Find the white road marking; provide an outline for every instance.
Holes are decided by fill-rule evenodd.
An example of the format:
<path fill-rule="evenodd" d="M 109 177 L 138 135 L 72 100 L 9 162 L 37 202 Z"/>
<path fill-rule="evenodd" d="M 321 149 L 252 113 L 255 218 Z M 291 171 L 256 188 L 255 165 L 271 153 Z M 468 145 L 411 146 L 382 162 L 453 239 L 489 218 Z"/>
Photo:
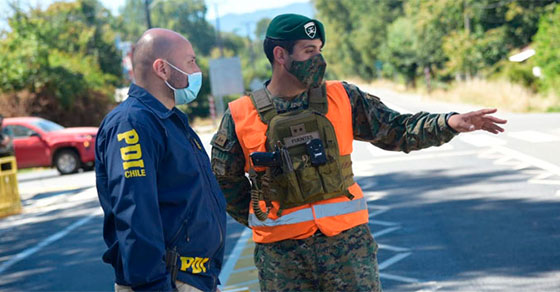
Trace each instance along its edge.
<path fill-rule="evenodd" d="M 102 213 L 101 209 L 98 209 L 97 211 L 87 217 L 83 218 L 67 227 L 61 231 L 50 236 L 35 246 L 22 251 L 14 256 L 9 260 L 5 262 L 0 265 L 0 274 L 1 274 L 10 267 L 15 264 L 34 254 L 50 244 L 62 238 L 75 229 L 85 224 L 95 217 L 101 215 Z"/>
<path fill-rule="evenodd" d="M 490 136 L 490 134 L 480 133 L 470 133 L 463 135 L 459 136 L 459 139 L 466 143 L 470 144 L 477 147 L 487 147 L 508 144 L 505 140 L 497 138 Z"/>
<path fill-rule="evenodd" d="M 375 216 L 379 215 L 388 211 L 391 208 L 379 206 L 368 206 L 368 209 L 376 209 L 378 210 L 369 213 L 369 218 L 371 218 Z"/>
<path fill-rule="evenodd" d="M 524 171 L 524 173 L 534 175 L 533 179 L 538 180 L 545 180 L 555 175 L 553 174 L 548 172 L 544 172 L 544 171 L 540 169 L 538 170 L 528 171 Z"/>
<path fill-rule="evenodd" d="M 254 270 L 256 270 L 256 266 L 249 266 L 247 267 L 235 269 L 233 272 L 232 270 L 232 274 L 244 272 Z"/>
<path fill-rule="evenodd" d="M 560 180 L 543 180 L 532 179 L 528 180 L 528 183 L 535 184 L 553 185 L 560 185 Z"/>
<path fill-rule="evenodd" d="M 537 131 L 532 130 L 528 130 L 526 131 L 510 132 L 509 131 L 508 136 L 521 140 L 533 143 L 540 143 L 549 142 L 560 141 L 560 137 L 553 135 Z"/>
<path fill-rule="evenodd" d="M 42 216 L 34 214 L 32 217 L 18 217 L 22 220 L 16 220 L 4 222 L 6 224 L 0 224 L 0 236 L 10 231 L 19 226 L 30 224 L 34 224 L 44 222 L 60 219 L 87 216 L 93 212 L 101 210 L 101 207 L 97 207 L 84 209 L 80 209 L 64 211 L 61 213 L 53 215 L 46 215 Z"/>
<path fill-rule="evenodd" d="M 369 163 L 374 164 L 391 163 L 401 161 L 421 160 L 426 159 L 439 159 L 443 157 L 465 156 L 477 154 L 477 151 L 475 150 L 467 150 L 463 151 L 456 151 L 445 153 L 424 154 L 420 154 L 408 155 L 404 154 L 401 156 L 378 158 L 360 162 L 361 165 Z"/>
<path fill-rule="evenodd" d="M 531 167 L 531 164 L 517 160 L 512 157 L 505 156 L 495 160 L 493 163 L 496 165 L 510 166 L 512 170 L 520 170 L 525 169 Z"/>
<path fill-rule="evenodd" d="M 240 237 L 236 243 L 220 273 L 219 277 L 221 285 L 225 285 L 234 269 L 235 265 L 237 262 L 249 239 L 252 234 L 251 229 L 245 227 Z"/>
<path fill-rule="evenodd" d="M 385 226 L 393 226 L 400 225 L 400 223 L 386 221 L 376 220 L 372 220 L 374 221 L 370 224 Z"/>
<path fill-rule="evenodd" d="M 508 156 L 513 157 L 520 161 L 527 163 L 531 165 L 545 170 L 555 175 L 560 176 L 560 167 L 556 165 L 546 161 L 533 157 L 512 149 L 502 146 L 495 146 L 492 150 Z"/>
<path fill-rule="evenodd" d="M 401 282 L 410 283 L 419 283 L 420 281 L 416 279 L 407 277 L 404 277 L 396 275 L 384 273 L 379 273 L 380 278 L 383 278 L 397 281 Z"/>
<path fill-rule="evenodd" d="M 72 217 L 86 216 L 92 213 L 92 209 L 101 209 L 97 203 L 96 207 L 87 209 L 81 208 L 76 209 L 77 206 L 93 201 L 97 201 L 97 194 L 95 188 L 90 188 L 79 193 L 70 195 L 56 195 L 55 197 L 59 198 L 58 202 L 50 202 L 53 204 L 45 205 L 39 202 L 43 200 L 50 200 L 50 197 L 34 200 L 28 200 L 24 201 L 23 212 L 22 214 L 11 216 L 0 221 L 0 236 L 14 228 L 23 225 L 44 222 L 57 219 Z M 54 214 L 49 214 L 53 211 L 61 211 Z M 42 205 L 40 208 L 36 203 Z"/>
<path fill-rule="evenodd" d="M 255 256 L 252 254 L 247 255 L 238 257 L 238 260 L 245 259 L 253 258 Z"/>
<path fill-rule="evenodd" d="M 384 192 L 380 192 L 364 191 L 364 197 L 366 197 L 366 201 L 369 202 L 375 201 L 381 198 L 387 194 Z M 359 184 L 362 189 L 366 189 L 367 187 L 361 184 Z"/>
<path fill-rule="evenodd" d="M 394 264 L 411 255 L 413 253 L 409 252 L 405 252 L 407 253 L 400 253 L 390 258 L 379 264 L 379 270 L 382 270 Z"/>
<path fill-rule="evenodd" d="M 531 167 L 531 165 L 527 163 L 520 163 L 516 165 L 511 169 L 516 170 L 520 170 L 525 169 Z"/>
<path fill-rule="evenodd" d="M 382 244 L 378 244 L 378 248 L 380 249 L 393 251 L 396 252 L 407 252 L 411 250 L 408 248 L 394 246 L 390 245 Z"/>
<path fill-rule="evenodd" d="M 245 287 L 259 282 L 258 278 L 253 280 L 251 280 L 244 282 L 243 282 L 228 286 L 223 288 L 224 290 L 221 291 L 225 292 L 244 291 L 249 291 L 248 287 Z"/>
<path fill-rule="evenodd" d="M 377 185 L 377 182 L 376 182 L 372 180 L 368 180 L 363 183 L 359 183 L 360 187 L 363 189 L 368 189 L 372 188 Z M 372 173 L 371 175 L 373 175 Z"/>
<path fill-rule="evenodd" d="M 367 143 L 366 147 L 368 151 L 372 156 L 377 157 L 385 156 L 389 156 L 393 155 L 398 154 L 398 152 L 386 150 L 380 148 L 373 145 L 369 143 Z"/>
<path fill-rule="evenodd" d="M 426 152 L 439 151 L 437 152 L 444 151 L 450 151 L 454 149 L 455 148 L 452 144 L 448 143 L 438 146 L 434 146 L 420 150 L 422 153 Z"/>
<path fill-rule="evenodd" d="M 394 226 L 396 227 L 392 227 L 384 229 L 380 231 L 376 232 L 372 234 L 374 238 L 378 238 L 382 236 L 383 235 L 393 232 L 402 228 L 399 226 Z"/>
<path fill-rule="evenodd" d="M 384 150 L 369 143 L 365 146 L 370 154 L 375 157 L 383 157 L 399 155 L 403 155 L 405 153 L 398 151 L 394 151 Z M 447 143 L 440 146 L 435 147 L 431 147 L 419 150 L 423 153 L 427 152 L 438 151 L 438 152 L 443 151 L 450 151 L 454 149 L 454 145 Z M 415 153 L 419 153 L 417 152 L 412 152 Z"/>
<path fill-rule="evenodd" d="M 529 175 L 534 175 L 526 182 L 533 184 L 556 185 L 560 185 L 560 180 L 551 180 L 547 178 L 555 176 L 560 176 L 560 167 L 554 164 L 509 148 L 502 146 L 493 146 L 490 150 L 482 152 L 479 157 L 490 159 L 495 159 L 494 164 L 510 166 L 515 170 L 526 169 L 524 168 L 534 167 L 539 169 L 527 169 L 522 172 Z M 557 191 L 557 196 L 560 191 Z"/>
<path fill-rule="evenodd" d="M 424 286 L 433 286 L 429 288 L 423 288 L 419 290 L 415 291 L 418 292 L 434 292 L 438 290 L 443 287 L 440 283 L 439 285 L 436 281 L 428 281 L 430 282 L 425 282 L 421 284 Z"/>
<path fill-rule="evenodd" d="M 490 159 L 488 160 L 498 159 L 504 156 L 493 149 L 491 148 L 489 149 L 484 150 L 480 152 L 479 151 L 478 157 L 481 158 Z"/>

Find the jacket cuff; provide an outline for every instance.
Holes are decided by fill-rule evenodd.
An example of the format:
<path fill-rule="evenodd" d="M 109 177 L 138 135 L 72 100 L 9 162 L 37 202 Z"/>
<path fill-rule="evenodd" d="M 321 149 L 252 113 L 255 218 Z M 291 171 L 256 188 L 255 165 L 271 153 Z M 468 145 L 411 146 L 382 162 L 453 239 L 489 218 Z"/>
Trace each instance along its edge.
<path fill-rule="evenodd" d="M 454 115 L 459 114 L 458 112 L 450 112 L 446 114 L 445 113 L 444 119 L 445 117 L 445 124 L 450 131 L 454 134 L 459 134 L 459 132 L 454 129 L 449 125 L 448 121 L 450 117 Z"/>

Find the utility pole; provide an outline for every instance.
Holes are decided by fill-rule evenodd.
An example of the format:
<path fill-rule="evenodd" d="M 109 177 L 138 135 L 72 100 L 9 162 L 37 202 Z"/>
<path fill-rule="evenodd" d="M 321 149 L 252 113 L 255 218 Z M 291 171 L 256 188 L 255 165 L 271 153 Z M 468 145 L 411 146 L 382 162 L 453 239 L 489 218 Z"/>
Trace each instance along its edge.
<path fill-rule="evenodd" d="M 468 7 L 468 0 L 463 0 L 463 4 L 464 24 L 465 31 L 467 35 L 468 38 L 470 38 L 471 27 L 470 22 Z M 468 70 L 464 72 L 465 79 L 468 81 L 471 80 L 471 75 L 469 71 L 469 69 L 466 69 Z"/>
<path fill-rule="evenodd" d="M 470 34 L 471 29 L 470 26 L 470 18 L 469 18 L 467 2 L 469 0 L 463 0 L 464 12 L 464 22 L 465 32 L 466 30 L 467 34 Z"/>
<path fill-rule="evenodd" d="M 222 58 L 224 57 L 223 48 L 221 37 L 220 29 L 219 16 L 218 9 L 218 5 L 216 2 L 214 6 L 215 7 L 216 19 L 216 24 L 217 40 L 220 52 L 220 57 Z"/>
<path fill-rule="evenodd" d="M 145 0 L 144 2 L 145 6 L 145 10 L 147 26 L 148 29 L 151 29 L 152 27 L 150 13 L 150 0 Z"/>
<path fill-rule="evenodd" d="M 254 58 L 253 44 L 251 38 L 251 32 L 250 28 L 251 22 L 245 22 L 245 23 L 247 30 L 247 36 L 249 44 L 250 62 L 253 69 L 253 70 L 255 69 Z"/>

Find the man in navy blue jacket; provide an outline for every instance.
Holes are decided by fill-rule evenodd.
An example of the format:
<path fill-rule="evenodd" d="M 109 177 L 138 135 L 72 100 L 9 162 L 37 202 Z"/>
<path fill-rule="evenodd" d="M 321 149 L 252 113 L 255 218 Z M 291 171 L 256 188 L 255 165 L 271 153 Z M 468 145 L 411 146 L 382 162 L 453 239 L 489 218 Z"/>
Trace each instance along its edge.
<path fill-rule="evenodd" d="M 145 32 L 136 45 L 133 55 L 133 70 L 136 83 L 131 85 L 127 99 L 106 116 L 100 127 L 96 141 L 96 173 L 98 196 L 104 212 L 104 238 L 108 248 L 102 260 L 112 265 L 115 272 L 115 291 L 121 291 L 215 291 L 219 283 L 218 276 L 223 262 L 225 231 L 225 201 L 211 170 L 208 157 L 199 138 L 191 128 L 186 115 L 177 109 L 175 105 L 187 103 L 195 99 L 201 85 L 201 75 L 191 44 L 182 36 L 172 31 L 163 29 L 152 29 Z"/>

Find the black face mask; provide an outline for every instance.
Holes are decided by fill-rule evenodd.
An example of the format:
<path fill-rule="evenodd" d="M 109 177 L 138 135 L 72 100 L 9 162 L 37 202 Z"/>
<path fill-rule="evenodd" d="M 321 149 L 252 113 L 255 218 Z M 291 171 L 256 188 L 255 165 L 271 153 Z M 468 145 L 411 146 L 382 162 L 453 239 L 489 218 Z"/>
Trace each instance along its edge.
<path fill-rule="evenodd" d="M 314 56 L 304 61 L 298 61 L 292 60 L 290 67 L 287 71 L 294 76 L 308 88 L 320 86 L 322 84 L 327 64 L 321 53 Z"/>

